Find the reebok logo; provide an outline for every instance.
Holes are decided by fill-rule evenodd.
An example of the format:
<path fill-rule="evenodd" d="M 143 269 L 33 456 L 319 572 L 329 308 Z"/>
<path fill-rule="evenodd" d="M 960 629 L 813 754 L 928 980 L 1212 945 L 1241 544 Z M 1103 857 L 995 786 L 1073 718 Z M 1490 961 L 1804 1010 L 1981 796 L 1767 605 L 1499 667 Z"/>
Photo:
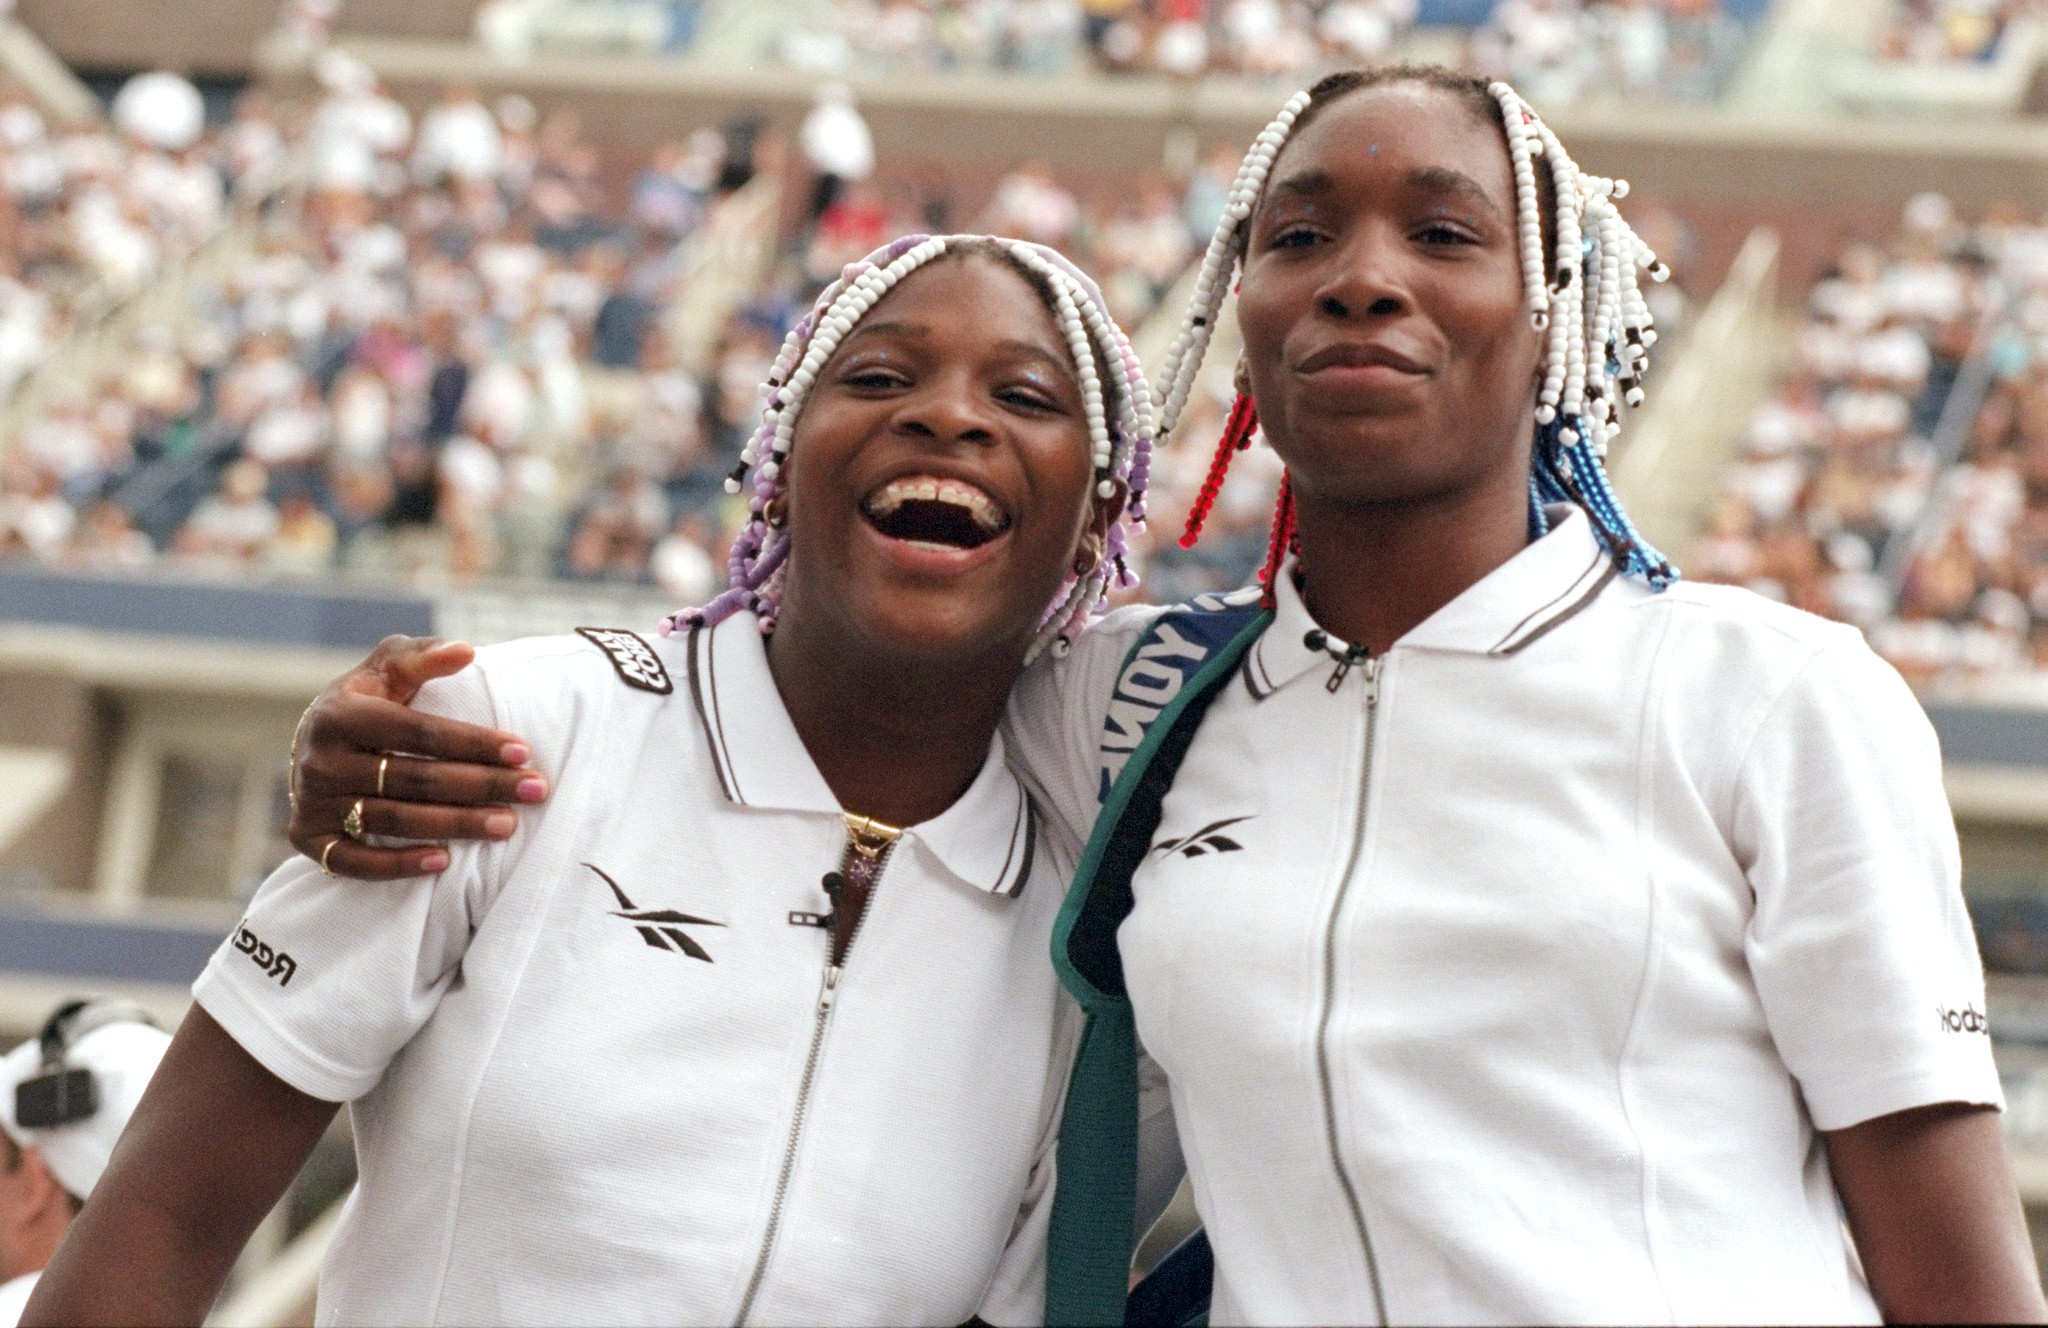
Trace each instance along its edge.
<path fill-rule="evenodd" d="M 1207 854 L 1240 851 L 1243 845 L 1220 833 L 1223 829 L 1252 818 L 1246 815 L 1216 821 L 1187 836 L 1154 844 L 1149 852 L 1164 855 L 1178 853 L 1187 859 Z"/>
<path fill-rule="evenodd" d="M 1989 1035 L 1989 1020 L 1987 1015 L 1974 1009 L 1974 1005 L 1967 1005 L 1962 1011 L 1936 1006 L 1939 1025 L 1945 1032 Z"/>
<path fill-rule="evenodd" d="M 287 986 L 296 969 L 296 963 L 289 955 L 261 941 L 245 926 L 239 926 L 234 939 L 235 948 L 249 957 L 271 978 L 277 981 L 280 987 Z"/>
<path fill-rule="evenodd" d="M 678 952 L 708 963 L 713 962 L 711 955 L 694 939 L 683 931 L 682 927 L 691 925 L 720 926 L 724 924 L 669 909 L 637 910 L 614 879 L 590 862 L 582 863 L 606 883 L 622 907 L 611 914 L 629 921 L 647 945 L 658 950 Z"/>

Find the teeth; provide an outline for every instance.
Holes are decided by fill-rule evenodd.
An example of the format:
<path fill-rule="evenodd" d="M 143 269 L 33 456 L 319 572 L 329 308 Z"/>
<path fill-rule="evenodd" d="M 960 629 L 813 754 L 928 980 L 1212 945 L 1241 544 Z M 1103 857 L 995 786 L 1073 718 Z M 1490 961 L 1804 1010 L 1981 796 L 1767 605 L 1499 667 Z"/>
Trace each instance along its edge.
<path fill-rule="evenodd" d="M 908 501 L 935 501 L 957 506 L 966 510 L 982 530 L 992 532 L 1000 530 L 1006 521 L 1001 510 L 981 489 L 961 481 L 924 476 L 913 476 L 892 481 L 870 496 L 865 505 L 869 515 L 878 518 L 888 517 Z"/>

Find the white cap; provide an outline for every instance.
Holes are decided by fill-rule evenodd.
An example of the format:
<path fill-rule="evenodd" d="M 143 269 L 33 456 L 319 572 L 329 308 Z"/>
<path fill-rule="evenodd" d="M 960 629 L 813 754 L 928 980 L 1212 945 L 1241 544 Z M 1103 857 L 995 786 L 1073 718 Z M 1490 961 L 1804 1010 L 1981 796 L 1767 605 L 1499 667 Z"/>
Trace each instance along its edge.
<path fill-rule="evenodd" d="M 69 1124 L 43 1129 L 22 1128 L 15 1119 L 16 1086 L 43 1073 L 40 1042 L 33 1038 L 0 1059 L 0 1127 L 21 1146 L 38 1148 L 58 1182 L 77 1199 L 87 1198 L 105 1169 L 113 1149 L 170 1042 L 169 1035 L 151 1025 L 120 1021 L 91 1030 L 66 1052 L 65 1067 L 92 1072 L 100 1104 L 92 1116 Z"/>
<path fill-rule="evenodd" d="M 169 151 L 183 150 L 197 140 L 205 128 L 204 100 L 195 85 L 176 73 L 157 71 L 134 76 L 125 82 L 112 102 L 111 113 L 115 124 L 124 132 L 147 143 Z"/>

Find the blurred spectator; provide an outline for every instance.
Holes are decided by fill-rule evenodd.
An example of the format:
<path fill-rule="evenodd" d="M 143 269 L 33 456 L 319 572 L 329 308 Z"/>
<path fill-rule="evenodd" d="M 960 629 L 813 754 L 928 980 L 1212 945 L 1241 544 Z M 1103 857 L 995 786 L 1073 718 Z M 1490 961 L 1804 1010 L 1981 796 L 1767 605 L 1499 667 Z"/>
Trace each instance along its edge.
<path fill-rule="evenodd" d="M 427 185 L 450 179 L 467 183 L 494 183 L 503 165 L 503 141 L 499 126 L 491 111 L 483 105 L 473 88 L 457 84 L 445 91 L 439 103 L 423 114 L 410 164 L 414 180 Z"/>
<path fill-rule="evenodd" d="M 280 515 L 266 496 L 269 476 L 259 463 L 244 459 L 229 466 L 222 476 L 218 492 L 201 502 L 181 529 L 175 551 L 181 558 L 197 563 L 248 563 L 262 552 L 280 528 Z"/>
<path fill-rule="evenodd" d="M 1987 61 L 1994 56 L 2007 29 L 2018 19 L 2038 19 L 2039 7 L 2035 0 L 1896 0 L 1878 44 L 1879 54 L 1887 59 L 1925 63 Z"/>
<path fill-rule="evenodd" d="M 1081 215 L 1075 196 L 1057 182 L 1049 165 L 1039 161 L 1028 162 L 1000 181 L 983 222 L 983 229 L 990 233 L 1013 236 L 1062 249 L 1072 242 Z"/>
<path fill-rule="evenodd" d="M 827 84 L 819 93 L 799 132 L 799 145 L 816 178 L 807 215 L 813 223 L 822 216 L 850 183 L 865 180 L 875 171 L 875 153 L 871 132 L 855 106 L 851 91 L 842 84 Z"/>

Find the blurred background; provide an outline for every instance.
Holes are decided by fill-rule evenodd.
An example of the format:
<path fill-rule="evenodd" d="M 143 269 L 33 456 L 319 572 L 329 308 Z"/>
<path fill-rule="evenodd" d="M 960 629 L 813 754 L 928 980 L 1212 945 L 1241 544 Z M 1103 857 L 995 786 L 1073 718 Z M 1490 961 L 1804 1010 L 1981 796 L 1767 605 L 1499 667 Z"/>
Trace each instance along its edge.
<path fill-rule="evenodd" d="M 639 628 L 713 592 L 740 511 L 722 490 L 780 336 L 839 266 L 904 230 L 993 229 L 1059 246 L 1092 271 L 1156 368 L 1242 149 L 1289 92 L 1328 70 L 1394 59 L 1436 60 L 1514 79 L 1588 168 L 1633 182 L 1628 212 L 1677 274 L 1652 294 L 1663 338 L 1650 394 L 1619 446 L 1616 479 L 1645 532 L 1695 577 L 1735 583 L 1858 626 L 1918 689 L 1943 739 L 2024 1191 L 2048 1249 L 2048 118 L 2048 13 L 2030 0 L 177 0 L 0 0 L 0 1038 L 26 1037 L 62 995 L 93 989 L 136 997 L 174 1022 L 188 984 L 263 875 L 280 861 L 287 737 L 311 693 L 390 631 L 493 640 L 590 624 Z M 1192 553 L 1172 544 L 1222 424 L 1235 348 L 1219 345 L 1180 440 L 1155 466 L 1155 538 L 1138 560 L 1152 598 L 1241 584 L 1262 554 L 1277 462 L 1255 448 Z M 313 1270 L 353 1163 L 340 1126 L 243 1260 L 220 1323 L 309 1323 Z"/>

